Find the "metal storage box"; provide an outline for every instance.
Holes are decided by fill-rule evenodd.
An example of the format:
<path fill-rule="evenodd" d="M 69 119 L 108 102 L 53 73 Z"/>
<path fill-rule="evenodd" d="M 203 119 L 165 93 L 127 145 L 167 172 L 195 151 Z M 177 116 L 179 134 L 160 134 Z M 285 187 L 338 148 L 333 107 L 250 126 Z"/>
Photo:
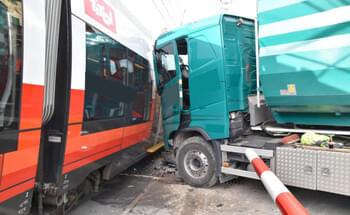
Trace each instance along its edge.
<path fill-rule="evenodd" d="M 333 151 L 312 150 L 306 149 L 298 149 L 286 147 L 277 147 L 276 152 L 276 174 L 281 180 L 281 181 L 287 185 L 298 187 L 335 193 L 350 196 L 350 153 L 337 152 Z"/>
<path fill-rule="evenodd" d="M 317 151 L 298 149 L 283 147 L 277 147 L 276 158 L 276 174 L 284 184 L 304 188 L 316 190 L 317 167 L 316 163 L 317 159 Z"/>
<path fill-rule="evenodd" d="M 346 195 L 350 195 L 350 153 L 333 152 L 325 151 L 319 151 L 318 154 L 317 182 L 317 189 L 319 190 Z"/>

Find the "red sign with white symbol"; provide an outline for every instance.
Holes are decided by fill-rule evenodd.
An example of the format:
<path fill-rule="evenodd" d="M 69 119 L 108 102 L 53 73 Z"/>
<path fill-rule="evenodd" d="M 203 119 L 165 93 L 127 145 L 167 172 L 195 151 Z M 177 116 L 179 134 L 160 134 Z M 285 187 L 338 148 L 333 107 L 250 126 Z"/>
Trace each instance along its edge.
<path fill-rule="evenodd" d="M 104 0 L 85 0 L 85 13 L 89 16 L 108 29 L 113 32 L 116 33 L 116 27 L 114 10 L 107 4 L 106 4 Z"/>

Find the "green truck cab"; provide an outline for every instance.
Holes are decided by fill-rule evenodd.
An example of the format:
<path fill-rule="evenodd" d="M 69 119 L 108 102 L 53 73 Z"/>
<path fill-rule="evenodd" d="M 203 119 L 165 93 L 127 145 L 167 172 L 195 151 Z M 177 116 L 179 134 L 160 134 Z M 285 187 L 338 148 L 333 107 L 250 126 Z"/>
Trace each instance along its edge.
<path fill-rule="evenodd" d="M 186 25 L 162 35 L 157 40 L 155 46 L 155 70 L 158 92 L 161 96 L 164 136 L 165 142 L 172 138 L 175 133 L 182 129 L 200 133 L 209 139 L 220 139 L 229 137 L 230 124 L 229 117 L 230 113 L 238 111 L 247 112 L 248 106 L 248 95 L 255 93 L 256 89 L 254 24 L 253 20 L 227 15 L 220 15 Z"/>
<path fill-rule="evenodd" d="M 189 137 L 196 137 L 195 141 L 199 142 L 203 141 L 220 140 L 236 136 L 240 131 L 235 124 L 243 124 L 243 116 L 248 110 L 248 95 L 256 93 L 256 74 L 255 43 L 254 20 L 228 15 L 219 15 L 183 26 L 160 36 L 156 41 L 154 53 L 155 74 L 158 92 L 161 97 L 163 128 L 164 138 L 166 147 L 180 148 L 181 143 Z M 193 153 L 186 154 L 194 159 L 188 158 L 189 162 L 193 162 L 193 176 L 200 175 L 200 171 L 209 171 L 203 168 L 205 161 L 204 156 L 193 149 Z M 194 185 L 211 184 L 210 179 L 204 179 L 198 184 L 194 181 L 189 183 Z M 230 114 L 240 114 L 236 121 L 230 120 Z"/>

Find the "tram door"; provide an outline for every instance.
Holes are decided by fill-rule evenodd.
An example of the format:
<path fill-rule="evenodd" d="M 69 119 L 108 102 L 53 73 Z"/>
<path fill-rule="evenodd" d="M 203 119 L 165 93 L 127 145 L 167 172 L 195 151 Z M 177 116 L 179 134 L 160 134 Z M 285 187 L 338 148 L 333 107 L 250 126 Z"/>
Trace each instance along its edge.
<path fill-rule="evenodd" d="M 0 0 L 0 210 L 2 213 L 9 214 L 19 213 L 24 214 L 29 212 L 37 165 L 40 142 L 41 124 L 43 105 L 43 94 L 45 54 L 45 0 L 36 0 L 35 2 L 18 0 Z"/>

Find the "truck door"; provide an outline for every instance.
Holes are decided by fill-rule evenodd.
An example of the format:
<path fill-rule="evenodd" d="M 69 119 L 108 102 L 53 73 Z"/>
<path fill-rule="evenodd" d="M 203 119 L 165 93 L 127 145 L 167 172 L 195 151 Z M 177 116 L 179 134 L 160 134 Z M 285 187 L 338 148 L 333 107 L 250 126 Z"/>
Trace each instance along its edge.
<path fill-rule="evenodd" d="M 179 128 L 181 107 L 179 82 L 181 79 L 179 71 L 176 69 L 178 64 L 178 58 L 175 57 L 177 54 L 176 46 L 174 41 L 162 46 L 155 51 L 156 67 L 156 75 L 157 87 L 159 95 L 161 95 L 162 112 L 162 116 L 164 133 L 164 138 L 166 145 L 169 136 L 171 132 Z"/>

